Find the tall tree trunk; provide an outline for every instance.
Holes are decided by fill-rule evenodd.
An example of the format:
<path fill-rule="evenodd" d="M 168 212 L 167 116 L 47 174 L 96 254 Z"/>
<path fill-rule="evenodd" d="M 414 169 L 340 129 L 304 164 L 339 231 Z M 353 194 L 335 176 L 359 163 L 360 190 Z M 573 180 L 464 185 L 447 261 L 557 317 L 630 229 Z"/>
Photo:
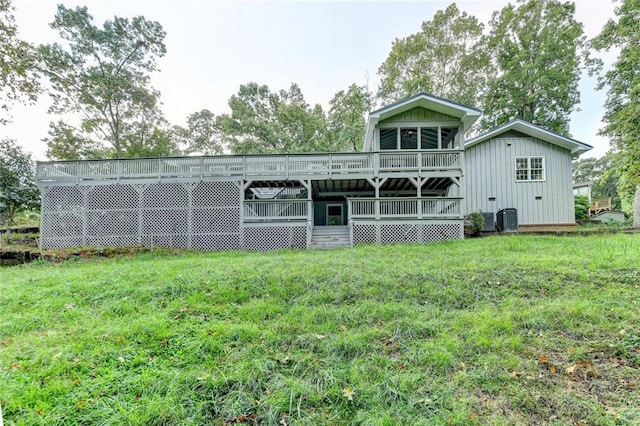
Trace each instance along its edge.
<path fill-rule="evenodd" d="M 636 187 L 634 202 L 633 207 L 633 227 L 636 228 L 640 228 L 640 185 L 639 183 Z"/>

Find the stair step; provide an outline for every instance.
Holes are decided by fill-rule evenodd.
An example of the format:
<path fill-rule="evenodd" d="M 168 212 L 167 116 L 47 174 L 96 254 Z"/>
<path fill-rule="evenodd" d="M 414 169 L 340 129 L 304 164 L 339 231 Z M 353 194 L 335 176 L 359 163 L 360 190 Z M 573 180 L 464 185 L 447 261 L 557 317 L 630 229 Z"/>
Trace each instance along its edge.
<path fill-rule="evenodd" d="M 319 226 L 313 228 L 311 243 L 311 248 L 316 249 L 329 249 L 349 247 L 350 245 L 350 241 L 349 226 Z"/>

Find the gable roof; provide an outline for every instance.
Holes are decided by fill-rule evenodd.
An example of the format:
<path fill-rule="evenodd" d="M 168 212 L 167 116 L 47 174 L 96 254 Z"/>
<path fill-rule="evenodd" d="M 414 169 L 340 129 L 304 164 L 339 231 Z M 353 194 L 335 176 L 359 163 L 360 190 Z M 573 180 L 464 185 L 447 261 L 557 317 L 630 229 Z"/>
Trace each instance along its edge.
<path fill-rule="evenodd" d="M 570 151 L 572 155 L 577 156 L 592 149 L 594 147 L 540 126 L 528 122 L 520 119 L 515 119 L 505 124 L 490 130 L 483 134 L 469 140 L 465 144 L 465 149 L 469 148 L 496 137 L 505 132 L 512 130 L 522 133 L 528 136 L 534 137 L 557 146 L 564 148 Z"/>
<path fill-rule="evenodd" d="M 461 120 L 466 131 L 481 115 L 481 110 L 425 93 L 420 93 L 389 105 L 374 111 L 369 114 L 367 129 L 365 135 L 364 151 L 369 151 L 372 145 L 375 126 L 381 121 L 414 108 L 420 107 L 455 117 Z"/>

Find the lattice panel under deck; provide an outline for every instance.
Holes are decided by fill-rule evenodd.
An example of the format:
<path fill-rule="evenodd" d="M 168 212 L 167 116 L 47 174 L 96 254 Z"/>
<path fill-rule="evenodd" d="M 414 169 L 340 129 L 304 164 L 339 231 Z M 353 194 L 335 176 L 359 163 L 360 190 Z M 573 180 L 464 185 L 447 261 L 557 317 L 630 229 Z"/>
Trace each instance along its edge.
<path fill-rule="evenodd" d="M 188 206 L 189 193 L 187 188 L 181 184 L 173 183 L 156 183 L 148 186 L 144 191 L 142 195 L 142 209 L 151 209 L 155 208 L 162 209 L 172 208 L 181 209 L 186 209 Z"/>
<path fill-rule="evenodd" d="M 195 234 L 210 233 L 239 233 L 240 225 L 240 209 L 238 205 L 235 207 L 227 207 L 204 209 L 196 208 L 193 212 L 193 225 L 192 232 Z"/>
<path fill-rule="evenodd" d="M 140 196 L 136 188 L 130 185 L 101 185 L 87 188 L 86 205 L 87 209 L 84 236 L 84 245 L 101 247 L 108 246 L 130 246 L 139 245 L 138 235 L 139 225 L 139 214 Z"/>
<path fill-rule="evenodd" d="M 356 222 L 353 226 L 353 240 L 355 245 L 360 244 L 368 244 L 377 243 L 381 244 L 402 243 L 424 243 L 463 238 L 463 223 L 431 223 L 423 221 L 418 223 L 414 222 L 402 223 L 384 223 L 384 222 L 360 224 Z"/>
<path fill-rule="evenodd" d="M 421 242 L 421 234 L 419 226 L 417 226 L 406 224 L 396 224 L 392 225 L 382 225 L 380 235 L 381 243 L 412 243 Z"/>
<path fill-rule="evenodd" d="M 376 243 L 376 225 L 367 225 L 355 224 L 353 227 L 353 241 L 354 245 L 363 244 L 372 244 Z"/>
<path fill-rule="evenodd" d="M 65 211 L 76 210 L 79 208 L 84 208 L 84 197 L 82 192 L 76 187 L 60 186 L 45 188 L 42 192 L 42 213 L 53 211 Z"/>
<path fill-rule="evenodd" d="M 459 239 L 463 238 L 463 224 L 455 224 L 437 224 L 423 225 L 423 234 L 422 238 L 423 242 L 432 242 L 453 239 Z"/>
<path fill-rule="evenodd" d="M 136 236 L 138 232 L 138 210 L 117 210 L 115 211 L 91 211 L 87 212 L 87 227 L 86 229 L 87 237 L 98 236 Z"/>
<path fill-rule="evenodd" d="M 80 246 L 85 244 L 83 237 L 83 227 L 84 213 L 80 208 L 76 211 L 53 211 L 47 212 L 43 211 L 41 215 L 41 221 L 40 244 L 45 248 L 59 249 Z"/>
<path fill-rule="evenodd" d="M 306 225 L 296 226 L 283 226 L 272 225 L 268 226 L 252 226 L 244 228 L 244 249 L 248 250 L 265 251 L 288 248 L 298 248 L 302 249 L 307 247 L 307 229 Z"/>
<path fill-rule="evenodd" d="M 193 191 L 193 205 L 199 207 L 211 207 L 224 206 L 235 207 L 240 205 L 241 198 L 240 187 L 234 182 L 199 182 Z"/>
<path fill-rule="evenodd" d="M 129 185 L 103 185 L 94 187 L 87 193 L 87 202 L 86 206 L 88 210 L 121 210 L 138 209 L 140 204 L 139 195 L 133 186 Z"/>

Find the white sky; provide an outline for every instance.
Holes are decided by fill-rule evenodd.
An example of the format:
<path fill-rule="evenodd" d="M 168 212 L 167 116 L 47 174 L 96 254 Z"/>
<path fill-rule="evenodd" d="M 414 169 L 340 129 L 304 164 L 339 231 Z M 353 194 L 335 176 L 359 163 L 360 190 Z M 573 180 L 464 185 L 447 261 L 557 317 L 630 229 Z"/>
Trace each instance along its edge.
<path fill-rule="evenodd" d="M 130 17 L 141 15 L 160 22 L 167 33 L 166 39 L 167 53 L 159 62 L 161 71 L 152 77 L 152 85 L 161 92 L 164 113 L 170 123 L 183 125 L 188 114 L 206 108 L 217 114 L 228 112 L 227 100 L 245 83 L 252 81 L 268 85 L 272 91 L 288 88 L 292 82 L 298 83 L 309 104 L 319 103 L 325 107 L 336 92 L 346 88 L 352 83 L 365 84 L 368 80 L 370 88 L 377 89 L 377 70 L 389 53 L 394 39 L 401 38 L 418 31 L 423 20 L 430 20 L 437 9 L 444 9 L 451 2 L 435 1 L 390 2 L 288 1 L 141 0 L 85 0 L 62 2 L 68 7 L 87 5 L 97 26 L 114 16 Z M 45 160 L 46 144 L 40 140 L 47 135 L 49 122 L 56 119 L 46 113 L 50 100 L 45 94 L 36 105 L 13 107 L 13 123 L 0 128 L 0 137 L 14 138 L 39 160 Z M 595 91 L 595 79 L 584 76 L 580 84 L 581 98 L 580 112 L 572 114 L 571 131 L 574 138 L 594 146 L 585 156 L 600 156 L 608 150 L 608 141 L 597 135 L 603 113 L 604 93 Z M 50 43 L 57 40 L 57 33 L 47 25 L 53 20 L 59 0 L 14 0 L 16 20 L 20 37 L 34 43 Z M 583 23 L 588 38 L 597 35 L 606 21 L 614 16 L 614 4 L 609 0 L 576 0 L 577 19 Z M 489 21 L 492 11 L 501 9 L 508 2 L 501 0 L 459 0 L 458 7 L 485 23 Z M 609 63 L 614 59 L 612 54 L 605 58 Z"/>

